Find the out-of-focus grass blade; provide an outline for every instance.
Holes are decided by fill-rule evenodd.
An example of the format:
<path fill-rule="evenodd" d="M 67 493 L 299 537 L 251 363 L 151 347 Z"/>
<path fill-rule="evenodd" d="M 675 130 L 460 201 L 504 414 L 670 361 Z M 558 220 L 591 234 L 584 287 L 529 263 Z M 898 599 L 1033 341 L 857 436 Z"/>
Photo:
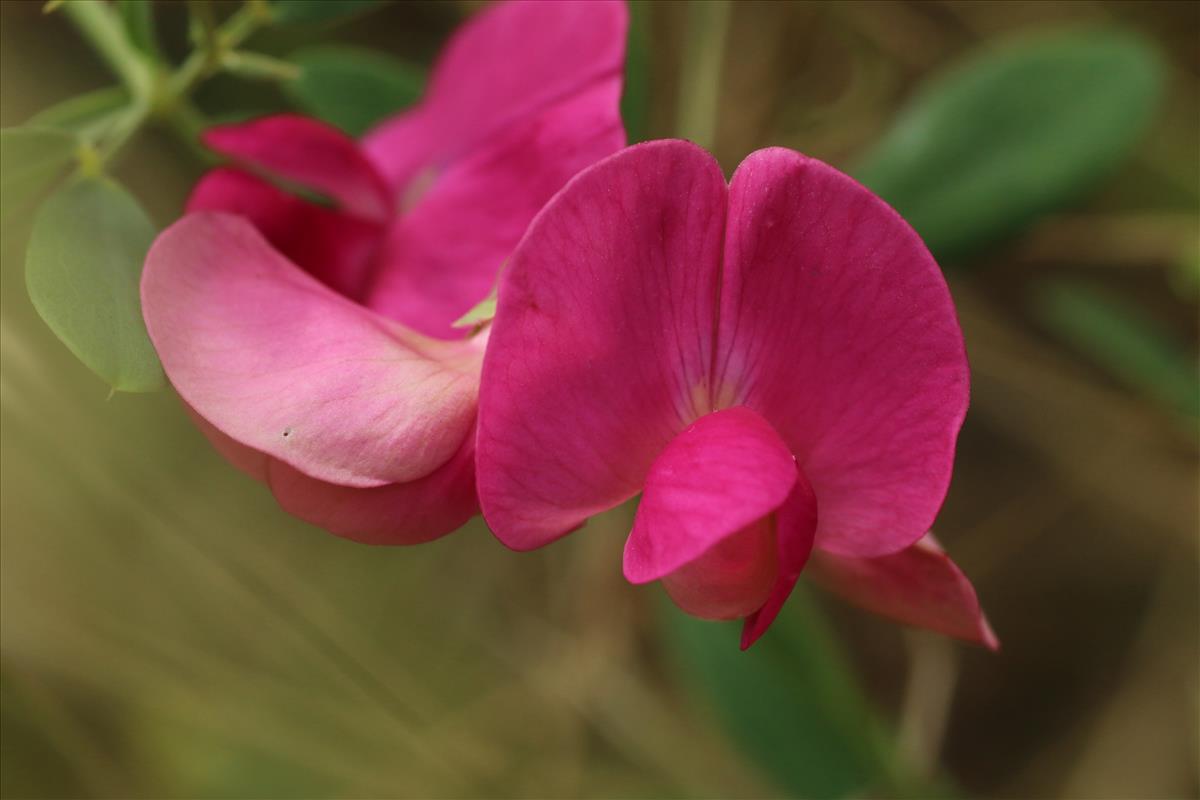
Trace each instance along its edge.
<path fill-rule="evenodd" d="M 139 50 L 152 57 L 159 57 L 159 53 L 153 15 L 153 0 L 117 0 L 116 6 L 123 25 L 130 39 Z"/>
<path fill-rule="evenodd" d="M 274 0 L 271 4 L 275 21 L 282 23 L 295 23 L 299 24 L 322 23 L 364 12 L 382 4 L 382 0 Z"/>
<path fill-rule="evenodd" d="M 809 798 L 840 798 L 861 793 L 872 786 L 896 784 L 895 764 L 881 728 L 858 689 L 848 665 L 804 588 L 799 586 L 768 633 L 747 651 L 739 651 L 740 624 L 721 624 L 691 618 L 664 600 L 660 613 L 668 647 L 687 688 L 699 702 L 713 707 L 730 736 L 790 796 Z"/>
<path fill-rule="evenodd" d="M 341 128 L 351 135 L 358 136 L 380 120 L 405 108 L 419 99 L 425 82 L 424 71 L 375 51 L 345 46 L 323 46 L 306 49 L 293 54 L 290 60 L 301 68 L 300 77 L 286 84 L 287 92 L 292 101 L 303 110 Z"/>
<path fill-rule="evenodd" d="M 895 207 L 917 230 L 937 257 L 952 260 L 965 258 L 987 245 L 1016 232 L 1039 215 L 1066 206 L 1126 158 L 1154 114 L 1162 94 L 1163 68 L 1156 50 L 1136 35 L 1116 30 L 1086 29 L 1047 34 L 1023 35 L 973 57 L 925 85 L 899 117 L 893 128 L 855 171 L 857 177 Z"/>
<path fill-rule="evenodd" d="M 629 5 L 629 21 L 623 91 L 620 108 L 627 134 L 628 142 L 632 144 L 645 139 L 649 104 L 649 75 L 650 63 L 648 37 L 650 6 L 645 0 L 633 0 Z"/>
<path fill-rule="evenodd" d="M 144 259 L 157 230 L 133 197 L 112 181 L 102 178 L 86 178 L 68 184 L 52 195 L 37 212 L 26 256 L 26 282 L 32 302 L 43 320 L 80 360 L 118 390 L 135 392 L 157 390 L 165 383 L 162 368 L 145 329 L 140 307 L 139 282 Z"/>
<path fill-rule="evenodd" d="M 0 130 L 0 204 L 0 218 L 5 217 L 18 206 L 34 198 L 62 173 L 73 159 L 81 141 L 73 134 L 62 130 L 37 127 L 20 127 Z"/>
<path fill-rule="evenodd" d="M 1148 314 L 1111 293 L 1073 281 L 1057 280 L 1039 285 L 1034 296 L 1034 310 L 1044 325 L 1124 383 L 1190 416 L 1200 416 L 1200 375 L 1195 358 L 1187 353 L 1186 347 Z"/>

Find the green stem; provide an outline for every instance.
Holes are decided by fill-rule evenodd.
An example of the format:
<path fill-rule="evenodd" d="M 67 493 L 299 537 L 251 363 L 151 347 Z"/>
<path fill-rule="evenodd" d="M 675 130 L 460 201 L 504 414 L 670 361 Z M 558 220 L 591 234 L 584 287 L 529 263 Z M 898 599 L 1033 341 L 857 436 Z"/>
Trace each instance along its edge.
<path fill-rule="evenodd" d="M 284 82 L 296 80 L 300 75 L 300 68 L 292 63 L 257 53 L 233 50 L 226 52 L 221 62 L 223 69 L 237 76 L 253 80 Z"/>
<path fill-rule="evenodd" d="M 271 10 L 265 0 L 249 0 L 220 26 L 211 31 L 179 67 L 173 71 L 135 46 L 113 8 L 100 0 L 72 0 L 61 7 L 79 31 L 127 87 L 131 100 L 128 109 L 116 118 L 94 150 L 90 148 L 80 170 L 91 173 L 116 156 L 130 139 L 150 121 L 159 121 L 193 147 L 203 118 L 189 100 L 191 92 L 208 77 L 225 68 L 235 49 L 271 19 Z"/>
<path fill-rule="evenodd" d="M 129 90 L 136 103 L 137 99 L 148 100 L 152 92 L 154 81 L 154 67 L 129 39 L 114 9 L 102 0 L 73 0 L 63 5 L 62 10 Z"/>
<path fill-rule="evenodd" d="M 262 0 L 250 0 L 208 37 L 207 46 L 199 47 L 191 53 L 181 66 L 171 77 L 167 85 L 167 93 L 174 97 L 185 97 L 202 81 L 221 69 L 224 55 L 239 46 L 263 25 L 271 21 L 271 8 Z"/>
<path fill-rule="evenodd" d="M 689 12 L 686 41 L 682 62 L 682 76 L 677 115 L 677 130 L 679 135 L 709 149 L 715 144 L 720 80 L 732 5 L 726 0 L 693 0 L 688 7 Z"/>

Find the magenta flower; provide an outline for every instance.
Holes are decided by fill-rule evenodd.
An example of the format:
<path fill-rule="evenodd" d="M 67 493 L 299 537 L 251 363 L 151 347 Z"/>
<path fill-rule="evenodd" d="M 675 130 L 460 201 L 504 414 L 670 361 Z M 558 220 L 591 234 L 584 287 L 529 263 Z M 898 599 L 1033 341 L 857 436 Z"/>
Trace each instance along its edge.
<path fill-rule="evenodd" d="M 210 130 L 206 144 L 247 167 L 214 169 L 195 187 L 186 216 L 159 236 L 148 257 L 141 286 L 146 323 L 169 378 L 208 436 L 234 464 L 268 483 L 284 509 L 342 535 L 368 542 L 411 543 L 435 538 L 457 528 L 479 510 L 474 487 L 474 438 L 479 370 L 485 340 L 451 324 L 492 292 L 498 272 L 540 207 L 576 172 L 625 144 L 618 109 L 627 18 L 623 4 L 591 2 L 509 3 L 484 10 L 457 32 L 438 61 L 421 105 L 380 125 L 360 144 L 322 123 L 290 115 Z M 332 200 L 331 208 L 285 192 L 259 174 L 306 188 Z"/>
<path fill-rule="evenodd" d="M 483 367 L 477 457 L 480 498 L 485 519 L 503 542 L 518 551 L 542 546 L 577 528 L 590 516 L 643 492 L 624 556 L 624 573 L 634 584 L 660 580 L 677 605 L 694 616 L 722 619 L 744 618 L 743 648 L 755 641 L 775 618 L 807 563 L 821 582 L 869 609 L 970 640 L 995 644 L 969 582 L 927 534 L 948 488 L 957 434 L 968 403 L 968 370 L 960 328 L 942 274 L 916 234 L 891 208 L 848 177 L 817 161 L 780 147 L 756 152 L 743 161 L 728 186 L 712 156 L 685 141 L 664 141 L 633 146 L 579 173 L 537 216 L 501 278 L 498 310 Z"/>

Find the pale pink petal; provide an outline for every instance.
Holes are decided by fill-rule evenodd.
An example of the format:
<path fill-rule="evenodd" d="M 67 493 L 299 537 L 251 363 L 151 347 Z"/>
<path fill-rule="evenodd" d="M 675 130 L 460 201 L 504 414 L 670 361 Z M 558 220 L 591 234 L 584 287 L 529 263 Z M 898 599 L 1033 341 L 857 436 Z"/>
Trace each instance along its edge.
<path fill-rule="evenodd" d="M 207 212 L 186 216 L 161 234 L 148 254 L 142 280 L 142 301 L 147 327 L 167 374 L 185 401 L 213 425 L 239 443 L 282 460 L 315 479 L 362 487 L 413 480 L 429 474 L 455 454 L 474 420 L 478 362 L 477 349 L 470 345 L 433 342 L 414 335 L 335 293 L 280 255 L 247 220 L 233 215 Z"/>
<path fill-rule="evenodd" d="M 378 277 L 367 301 L 370 307 L 425 334 L 447 339 L 464 334 L 450 326 L 494 289 L 499 271 L 539 210 L 576 172 L 623 147 L 625 138 L 618 111 L 619 83 L 609 80 L 505 131 L 503 136 L 450 167 L 444 175 L 431 179 L 433 185 L 393 229 L 379 263 Z"/>
<path fill-rule="evenodd" d="M 915 232 L 889 206 L 848 177 L 822 163 L 789 150 L 776 148 L 755 152 L 742 163 L 732 181 L 721 298 L 719 354 L 716 363 L 717 396 L 754 409 L 770 421 L 795 454 L 816 495 L 820 509 L 816 546 L 841 554 L 867 556 L 897 551 L 917 540 L 931 525 L 949 485 L 956 437 L 968 404 L 968 370 L 960 328 L 941 272 Z"/>
<path fill-rule="evenodd" d="M 468 435 L 456 454 L 446 463 L 428 475 L 413 481 L 368 488 L 355 488 L 330 484 L 309 477 L 278 460 L 272 460 L 269 467 L 269 484 L 280 505 L 285 511 L 333 533 L 362 543 L 385 545 L 409 545 L 431 541 L 458 529 L 478 512 L 474 478 L 474 436 Z"/>
<path fill-rule="evenodd" d="M 1000 645 L 980 607 L 976 593 L 970 582 L 930 534 L 899 553 L 872 558 L 845 557 L 820 550 L 814 552 L 808 574 L 819 584 L 862 608 L 904 623 L 983 645 L 996 651 Z"/>
<path fill-rule="evenodd" d="M 624 552 L 624 574 L 629 581 L 639 584 L 657 580 L 696 560 L 723 540 L 771 514 L 785 501 L 797 481 L 797 470 L 791 454 L 767 421 L 747 408 L 737 407 L 705 415 L 675 437 L 655 460 L 644 483 L 643 493 Z"/>
<path fill-rule="evenodd" d="M 204 132 L 202 139 L 208 147 L 258 170 L 317 191 L 335 200 L 346 212 L 377 221 L 387 221 L 393 214 L 390 190 L 354 140 L 335 128 L 311 118 L 288 114 L 266 117 L 244 123 L 213 127 Z"/>
<path fill-rule="evenodd" d="M 420 109 L 388 120 L 369 133 L 363 142 L 369 155 L 395 188 L 405 185 L 424 167 L 440 168 L 489 140 L 514 122 L 535 115 L 600 81 L 619 80 L 623 68 L 627 15 L 624 3 L 569 0 L 557 2 L 499 2 L 481 11 L 454 33 L 435 66 Z M 412 114 L 420 114 L 420 122 L 414 124 Z"/>
<path fill-rule="evenodd" d="M 789 496 L 775 514 L 778 548 L 779 574 L 763 605 L 747 617 L 743 626 L 740 648 L 746 650 L 764 634 L 776 618 L 793 590 L 812 553 L 819 512 L 815 494 L 803 473 L 798 473 L 798 478 Z"/>
<path fill-rule="evenodd" d="M 684 141 L 651 142 L 627 148 L 579 174 L 538 214 L 501 277 L 498 310 L 484 365 L 477 461 L 481 504 L 486 520 L 502 542 L 515 549 L 533 549 L 565 534 L 592 514 L 615 505 L 639 491 L 654 459 L 682 429 L 711 409 L 707 379 L 712 353 L 717 278 L 727 190 L 717 163 L 706 152 Z"/>
<path fill-rule="evenodd" d="M 340 211 L 319 206 L 290 194 L 251 174 L 232 168 L 218 168 L 207 173 L 194 188 L 187 204 L 187 212 L 224 211 L 243 216 L 250 220 L 277 250 L 296 264 L 339 293 L 355 300 L 363 300 L 371 278 L 375 255 L 384 238 L 384 226 Z"/>

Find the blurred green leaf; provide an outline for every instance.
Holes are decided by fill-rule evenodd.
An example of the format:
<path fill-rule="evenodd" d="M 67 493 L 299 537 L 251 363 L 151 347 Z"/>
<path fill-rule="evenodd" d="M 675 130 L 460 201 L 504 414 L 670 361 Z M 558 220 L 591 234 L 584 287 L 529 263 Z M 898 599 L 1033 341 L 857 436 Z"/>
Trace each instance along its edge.
<path fill-rule="evenodd" d="M 345 46 L 323 46 L 306 49 L 293 54 L 291 60 L 301 68 L 300 78 L 286 85 L 287 93 L 299 108 L 344 130 L 354 136 L 360 135 L 380 120 L 412 104 L 420 97 L 426 79 L 423 71 L 385 55 L 369 50 Z"/>
<path fill-rule="evenodd" d="M 275 20 L 281 23 L 295 23 L 299 24 L 320 23 L 329 21 L 363 12 L 381 4 L 381 0 L 274 0 L 271 4 L 275 14 Z"/>
<path fill-rule="evenodd" d="M 768 633 L 744 653 L 739 650 L 740 624 L 713 623 L 690 617 L 664 601 L 661 614 L 666 640 L 686 686 L 699 702 L 712 706 L 732 738 L 791 796 L 810 798 L 843 798 L 888 781 L 894 783 L 893 762 L 882 731 L 856 685 L 853 673 L 804 588 L 799 586 Z"/>
<path fill-rule="evenodd" d="M 1122 31 L 1089 29 L 1018 37 L 979 55 L 931 81 L 916 95 L 890 131 L 855 172 L 863 182 L 891 204 L 912 224 L 938 258 L 961 259 L 1020 229 L 1039 215 L 1073 202 L 1126 157 L 1153 116 L 1161 98 L 1164 70 L 1156 50 L 1137 36 Z"/>
<path fill-rule="evenodd" d="M 78 95 L 45 109 L 34 116 L 26 124 L 30 127 L 55 128 L 88 136 L 94 126 L 103 122 L 114 113 L 125 108 L 130 98 L 127 90 L 122 86 L 111 86 L 105 88 Z"/>
<path fill-rule="evenodd" d="M 51 128 L 20 127 L 0 130 L 0 161 L 3 165 L 0 175 L 0 217 L 6 217 L 15 207 L 32 199 L 62 173 L 74 157 L 80 142 L 73 133 Z"/>
<path fill-rule="evenodd" d="M 1150 315 L 1111 293 L 1076 282 L 1061 279 L 1039 285 L 1034 296 L 1034 309 L 1043 324 L 1123 382 L 1188 415 L 1200 416 L 1200 376 L 1194 356 L 1189 354 L 1183 344 Z"/>
<path fill-rule="evenodd" d="M 621 99 L 621 115 L 625 125 L 628 141 L 633 144 L 645 138 L 649 103 L 649 48 L 647 31 L 649 8 L 645 0 L 635 0 L 629 4 L 629 27 L 627 39 L 623 93 Z"/>
<path fill-rule="evenodd" d="M 139 280 L 145 256 L 157 231 L 135 199 L 119 186 L 106 178 L 85 178 L 66 185 L 45 201 L 35 220 L 26 256 L 26 282 L 33 304 L 45 322 L 79 359 L 118 390 L 137 392 L 161 388 L 165 377 L 146 332 L 140 308 Z"/>

